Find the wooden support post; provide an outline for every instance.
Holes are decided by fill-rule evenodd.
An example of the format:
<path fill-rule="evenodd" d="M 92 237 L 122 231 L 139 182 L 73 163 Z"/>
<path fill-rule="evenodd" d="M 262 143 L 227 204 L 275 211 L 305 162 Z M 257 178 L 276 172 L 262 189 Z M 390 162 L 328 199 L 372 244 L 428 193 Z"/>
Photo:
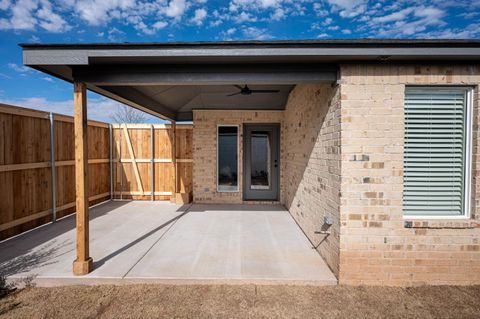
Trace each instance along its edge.
<path fill-rule="evenodd" d="M 173 142 L 172 149 L 173 151 L 172 158 L 174 170 L 174 182 L 173 197 L 172 195 L 173 202 L 177 203 L 177 191 L 178 193 L 177 186 L 177 170 L 176 151 L 176 122 L 172 120 L 172 125 L 171 125 L 173 132 Z"/>
<path fill-rule="evenodd" d="M 88 173 L 88 142 L 87 133 L 88 125 L 87 118 L 86 87 L 85 83 L 81 83 L 74 81 L 74 124 L 75 146 L 75 164 L 76 186 L 76 251 L 77 257 L 73 264 L 73 271 L 74 275 L 84 275 L 90 273 L 93 267 L 93 263 L 92 259 L 89 255 L 89 216 Z"/>

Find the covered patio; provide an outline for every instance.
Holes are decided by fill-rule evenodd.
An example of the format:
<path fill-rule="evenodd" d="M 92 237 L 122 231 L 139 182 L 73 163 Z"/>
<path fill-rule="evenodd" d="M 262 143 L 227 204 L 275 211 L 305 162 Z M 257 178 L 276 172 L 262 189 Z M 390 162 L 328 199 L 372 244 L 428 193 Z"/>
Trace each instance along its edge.
<path fill-rule="evenodd" d="M 115 256 L 106 255 L 94 256 L 105 247 L 109 249 L 119 242 L 111 238 L 96 243 L 101 249 L 94 249 L 95 242 L 89 233 L 89 193 L 87 107 L 87 89 L 169 121 L 174 125 L 178 121 L 195 121 L 195 112 L 216 110 L 243 111 L 250 113 L 260 111 L 273 126 L 251 126 L 248 141 L 267 141 L 273 151 L 259 163 L 244 162 L 247 169 L 243 170 L 243 164 L 230 165 L 220 173 L 231 178 L 221 182 L 236 184 L 226 192 L 236 193 L 236 200 L 219 201 L 213 196 L 193 190 L 193 197 L 196 202 L 238 203 L 244 200 L 264 200 L 271 203 L 280 203 L 280 115 L 284 109 L 291 91 L 297 84 L 318 83 L 332 85 L 337 79 L 337 65 L 323 59 L 322 48 L 310 48 L 308 43 L 302 50 L 291 50 L 299 44 L 287 43 L 190 43 L 51 45 L 22 45 L 25 65 L 73 83 L 74 91 L 75 176 L 76 186 L 76 255 L 72 254 L 74 274 L 95 276 L 101 263 L 112 263 Z M 290 253 L 287 243 L 279 244 L 284 238 L 271 232 L 273 223 L 267 209 L 261 209 L 248 220 L 249 227 L 237 232 L 231 232 L 241 226 L 244 219 L 204 218 L 188 231 L 192 234 L 202 234 L 201 223 L 213 223 L 218 231 L 238 235 L 226 242 L 221 238 L 197 247 L 195 238 L 188 242 L 192 249 L 187 256 L 203 256 L 207 259 L 192 260 L 183 266 L 176 265 L 171 269 L 187 276 L 207 276 L 231 278 L 255 278 L 262 277 L 302 279 L 300 273 L 305 272 L 307 281 L 316 277 L 304 267 L 310 268 L 309 261 Z M 202 148 L 208 151 L 204 159 L 198 158 L 193 175 L 194 185 L 207 184 L 212 181 L 201 181 L 202 177 L 211 178 L 211 173 L 200 167 L 212 163 L 212 142 L 205 143 L 194 137 L 194 157 L 199 156 Z M 148 251 L 133 265 L 115 265 L 120 277 L 134 276 L 137 270 L 143 276 L 142 266 L 153 253 Z M 120 228 L 135 229 L 132 225 L 143 222 L 137 211 L 130 221 L 119 219 Z M 155 272 L 169 259 L 159 258 L 151 268 L 154 276 L 176 276 L 167 272 Z M 185 218 L 166 214 L 166 219 L 146 224 L 159 226 L 173 218 L 184 222 L 196 215 L 192 212 Z M 273 215 L 291 219 L 285 209 L 275 208 Z M 247 262 L 239 270 L 235 258 L 243 258 L 245 252 Z M 230 263 L 219 268 L 214 261 L 222 258 Z M 257 260 L 249 257 L 250 249 L 243 252 L 239 246 L 250 247 Z M 320 263 L 321 258 L 311 249 L 308 254 Z M 105 232 L 115 232 L 116 228 L 106 223 Z M 240 136 L 240 122 L 231 137 Z M 243 179 L 249 181 L 245 187 L 245 197 L 241 191 Z M 234 157 L 242 162 L 241 147 Z M 209 256 L 212 250 L 227 255 Z M 208 131 L 219 124 L 207 123 Z M 202 189 L 208 192 L 217 187 L 211 186 Z M 159 251 L 170 251 L 176 244 Z M 273 256 L 268 262 L 263 260 L 264 256 Z M 197 133 L 196 137 L 206 137 L 207 134 Z M 175 185 L 174 197 L 179 195 Z M 258 234 L 249 237 L 257 228 Z M 215 209 L 207 214 L 215 216 Z M 302 63 L 291 63 L 299 58 Z M 54 267 L 57 275 L 60 267 Z M 157 233 L 165 231 L 162 226 Z M 230 218 L 236 215 L 228 212 Z M 261 183 L 261 186 L 248 184 Z M 203 172 L 200 176 L 194 172 Z"/>
<path fill-rule="evenodd" d="M 93 271 L 85 276 L 74 276 L 70 268 L 75 257 L 75 216 L 71 216 L 28 232 L 0 244 L 0 267 L 11 281 L 34 275 L 36 283 L 44 286 L 74 284 L 85 284 L 151 282 L 185 283 L 190 281 L 197 283 L 222 282 L 229 283 L 302 283 L 321 285 L 337 284 L 336 278 L 302 232 L 288 212 L 280 205 L 178 205 L 165 202 L 133 201 L 109 201 L 90 209 L 90 250 L 93 261 Z"/>

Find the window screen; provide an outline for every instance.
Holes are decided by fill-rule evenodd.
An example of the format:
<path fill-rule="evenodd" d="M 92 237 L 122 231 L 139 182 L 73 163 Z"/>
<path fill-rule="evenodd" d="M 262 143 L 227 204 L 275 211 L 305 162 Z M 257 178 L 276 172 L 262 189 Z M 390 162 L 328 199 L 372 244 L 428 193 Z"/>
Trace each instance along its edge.
<path fill-rule="evenodd" d="M 405 133 L 404 156 L 404 182 L 403 205 L 404 215 L 413 216 L 461 216 L 465 214 L 465 193 L 467 124 L 467 90 L 463 88 L 407 88 L 405 99 Z"/>
<path fill-rule="evenodd" d="M 218 191 L 223 192 L 229 192 L 238 191 L 238 126 L 218 126 L 217 149 L 217 179 Z"/>

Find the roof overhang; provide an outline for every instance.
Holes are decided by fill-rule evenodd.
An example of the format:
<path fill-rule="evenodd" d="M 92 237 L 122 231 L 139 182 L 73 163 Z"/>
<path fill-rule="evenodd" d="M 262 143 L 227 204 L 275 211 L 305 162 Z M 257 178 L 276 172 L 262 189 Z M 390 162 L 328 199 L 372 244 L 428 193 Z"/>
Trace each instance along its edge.
<path fill-rule="evenodd" d="M 480 62 L 480 41 L 476 40 L 321 40 L 316 41 L 256 41 L 232 42 L 150 43 L 90 44 L 22 44 L 24 64 L 51 75 L 71 82 L 75 80 L 85 82 L 90 90 L 158 116 L 173 120 L 190 120 L 192 108 L 216 108 L 283 109 L 290 88 L 300 83 L 336 82 L 338 64 L 356 62 L 375 63 L 400 62 L 404 63 L 421 62 Z M 282 99 L 272 96 L 270 104 L 266 99 L 242 98 L 235 100 L 225 98 L 223 103 L 219 97 L 226 97 L 234 84 L 259 85 L 263 88 L 278 89 L 283 93 Z M 172 87 L 178 87 L 173 91 L 176 95 L 190 96 L 188 100 L 169 95 Z M 194 91 L 200 98 L 195 100 Z"/>

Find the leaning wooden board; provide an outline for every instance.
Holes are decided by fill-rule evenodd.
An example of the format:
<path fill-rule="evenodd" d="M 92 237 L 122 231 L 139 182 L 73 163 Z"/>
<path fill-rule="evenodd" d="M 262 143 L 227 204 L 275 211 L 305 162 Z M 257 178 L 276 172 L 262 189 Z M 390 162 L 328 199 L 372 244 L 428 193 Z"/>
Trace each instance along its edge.
<path fill-rule="evenodd" d="M 175 199 L 175 193 L 190 193 L 192 189 L 192 125 L 136 124 L 113 124 L 113 131 L 114 147 L 113 154 L 114 198 L 119 199 L 152 200 L 152 184 L 154 195 L 153 200 L 170 200 Z"/>

